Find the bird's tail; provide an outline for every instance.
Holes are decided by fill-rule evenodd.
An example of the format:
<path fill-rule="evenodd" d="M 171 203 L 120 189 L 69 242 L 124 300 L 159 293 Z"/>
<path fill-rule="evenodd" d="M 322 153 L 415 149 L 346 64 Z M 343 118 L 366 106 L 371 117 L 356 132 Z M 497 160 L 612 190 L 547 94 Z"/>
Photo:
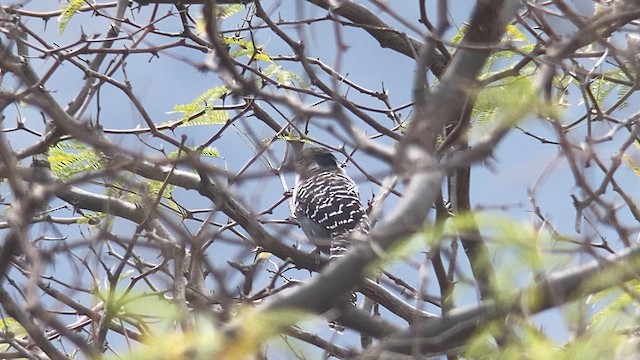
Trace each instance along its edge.
<path fill-rule="evenodd" d="M 330 248 L 330 259 L 332 259 L 344 256 L 346 252 L 349 245 L 349 233 L 343 234 L 331 239 Z"/>

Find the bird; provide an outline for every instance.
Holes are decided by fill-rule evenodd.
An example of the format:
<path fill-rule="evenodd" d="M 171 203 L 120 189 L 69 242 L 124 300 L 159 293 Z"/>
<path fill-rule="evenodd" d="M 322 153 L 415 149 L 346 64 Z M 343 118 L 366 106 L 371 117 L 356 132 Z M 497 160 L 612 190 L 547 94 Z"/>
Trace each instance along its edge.
<path fill-rule="evenodd" d="M 296 185 L 293 193 L 296 218 L 302 230 L 312 243 L 321 251 L 329 254 L 331 260 L 345 255 L 355 234 L 365 235 L 369 233 L 370 225 L 366 211 L 360 200 L 357 186 L 354 182 L 338 164 L 337 160 L 333 153 L 325 148 L 313 147 L 305 147 L 300 153 L 296 161 Z"/>

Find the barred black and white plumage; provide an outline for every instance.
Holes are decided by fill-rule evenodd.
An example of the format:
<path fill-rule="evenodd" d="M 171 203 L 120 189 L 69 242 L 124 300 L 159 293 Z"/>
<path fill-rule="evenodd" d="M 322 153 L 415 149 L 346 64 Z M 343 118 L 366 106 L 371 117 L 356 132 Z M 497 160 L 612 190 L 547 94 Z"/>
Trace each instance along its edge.
<path fill-rule="evenodd" d="M 357 186 L 337 164 L 335 156 L 326 149 L 316 148 L 305 148 L 297 160 L 296 167 L 297 174 L 296 187 L 294 191 L 295 213 L 302 230 L 313 243 L 325 253 L 329 253 L 331 258 L 342 256 L 348 248 L 351 236 L 354 231 L 359 231 L 365 234 L 369 232 L 369 224 L 366 212 L 360 201 Z"/>

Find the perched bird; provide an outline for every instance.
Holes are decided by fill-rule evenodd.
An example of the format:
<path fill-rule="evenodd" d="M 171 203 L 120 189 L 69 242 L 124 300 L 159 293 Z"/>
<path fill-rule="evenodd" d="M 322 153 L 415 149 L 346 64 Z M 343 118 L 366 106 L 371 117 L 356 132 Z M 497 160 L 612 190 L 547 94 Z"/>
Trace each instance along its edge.
<path fill-rule="evenodd" d="M 367 235 L 370 227 L 366 212 L 360 201 L 357 186 L 353 181 L 338 164 L 336 158 L 330 151 L 320 148 L 309 147 L 302 150 L 296 162 L 296 185 L 294 192 L 295 213 L 302 230 L 314 245 L 324 252 L 329 254 L 331 259 L 344 255 L 349 245 L 352 233 L 358 231 Z"/>

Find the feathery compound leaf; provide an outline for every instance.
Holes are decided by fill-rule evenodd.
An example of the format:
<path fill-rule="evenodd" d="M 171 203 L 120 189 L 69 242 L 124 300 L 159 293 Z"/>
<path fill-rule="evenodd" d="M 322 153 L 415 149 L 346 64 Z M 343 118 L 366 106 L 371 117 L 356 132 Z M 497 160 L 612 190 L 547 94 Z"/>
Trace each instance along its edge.
<path fill-rule="evenodd" d="M 632 88 L 626 85 L 622 84 L 621 84 L 617 87 L 616 94 L 616 100 L 619 101 L 627 97 L 630 91 L 633 91 Z M 624 101 L 619 105 L 619 109 L 623 109 L 627 107 L 628 107 L 629 103 L 628 101 Z"/>
<path fill-rule="evenodd" d="M 604 76 L 602 76 L 593 81 L 590 86 L 591 91 L 594 96 L 596 101 L 599 106 L 602 106 L 605 100 L 608 96 L 618 85 L 614 83 L 606 80 L 605 81 Z"/>
<path fill-rule="evenodd" d="M 67 0 L 67 4 L 62 10 L 62 12 L 59 18 L 59 23 L 58 27 L 60 35 L 62 35 L 71 19 L 77 12 L 81 7 L 81 6 L 85 4 L 85 0 Z"/>
<path fill-rule="evenodd" d="M 269 64 L 263 71 L 262 69 L 262 74 L 268 77 L 272 75 L 281 69 L 281 66 L 274 62 L 274 63 Z"/>
<path fill-rule="evenodd" d="M 219 5 L 217 8 L 217 14 L 219 19 L 225 19 L 232 16 L 237 13 L 243 10 L 244 9 L 244 5 L 240 4 L 229 4 L 231 5 L 221 6 Z"/>
<path fill-rule="evenodd" d="M 219 152 L 216 148 L 208 147 L 203 149 L 199 149 L 196 147 L 190 147 L 191 150 L 195 151 L 199 151 L 201 156 L 207 157 L 220 158 L 222 157 Z M 182 157 L 186 156 L 184 151 L 176 150 L 176 151 L 169 152 L 168 157 L 173 160 L 178 159 L 178 156 Z"/>
<path fill-rule="evenodd" d="M 266 53 L 263 46 L 258 45 L 257 48 L 253 41 L 248 40 L 238 37 L 223 37 L 223 43 L 229 46 L 233 45 L 239 47 L 239 49 L 230 50 L 229 54 L 233 59 L 237 58 L 241 56 L 246 56 L 253 59 L 260 60 L 267 62 L 272 62 L 271 58 Z"/>
<path fill-rule="evenodd" d="M 48 159 L 51 165 L 51 169 L 55 175 L 64 180 L 68 179 L 74 175 L 103 168 L 102 167 L 101 160 L 99 156 L 91 149 L 78 142 L 63 142 L 50 148 Z"/>
<path fill-rule="evenodd" d="M 132 173 L 128 172 L 123 172 L 117 175 L 119 176 L 113 178 L 106 184 L 105 195 L 110 197 L 119 198 L 123 198 L 132 199 L 132 195 L 134 200 L 139 203 L 139 196 L 136 195 L 136 192 L 130 189 L 130 185 L 132 181 L 136 181 Z"/>
<path fill-rule="evenodd" d="M 24 328 L 18 321 L 11 317 L 3 317 L 0 323 L 0 333 L 5 337 L 23 338 L 26 335 L 28 335 L 27 331 Z M 0 351 L 4 352 L 12 350 L 12 346 L 8 343 L 2 343 L 0 346 Z"/>
<path fill-rule="evenodd" d="M 149 195 L 154 199 L 159 193 L 162 198 L 171 198 L 171 193 L 176 187 L 175 185 L 167 184 L 160 181 L 151 180 L 147 182 L 149 189 Z M 162 193 L 160 194 L 161 189 Z"/>
<path fill-rule="evenodd" d="M 219 86 L 208 90 L 198 97 L 192 102 L 188 104 L 182 105 L 178 105 L 174 106 L 174 111 L 186 113 L 193 112 L 196 110 L 201 110 L 205 105 L 210 105 L 228 93 L 229 93 L 229 89 L 225 86 Z"/>
<path fill-rule="evenodd" d="M 241 4 L 237 4 L 223 5 L 217 4 L 219 5 L 215 6 L 213 12 L 216 18 L 220 20 L 223 20 L 230 17 L 243 10 L 245 6 Z M 200 14 L 197 19 L 195 24 L 195 28 L 198 35 L 206 34 L 206 25 L 203 14 Z"/>
<path fill-rule="evenodd" d="M 640 176 L 640 165 L 633 160 L 626 152 L 624 155 L 623 153 L 623 157 L 625 160 L 629 165 L 636 175 Z"/>
<path fill-rule="evenodd" d="M 313 144 L 314 143 L 310 139 L 297 136 L 289 134 L 285 134 L 283 135 L 279 135 L 274 138 L 275 137 L 268 137 L 264 139 L 263 140 L 264 143 L 270 143 L 273 141 L 277 141 L 281 140 L 288 141 L 294 141 L 301 142 L 309 144 Z"/>
<path fill-rule="evenodd" d="M 179 127 L 186 126 L 212 125 L 225 123 L 229 118 L 228 112 L 223 110 L 216 110 L 212 107 L 214 103 L 229 92 L 228 88 L 224 86 L 219 86 L 208 90 L 201 95 L 192 102 L 188 104 L 175 105 L 173 111 L 169 113 L 179 112 L 184 114 L 182 118 L 184 120 L 200 114 L 201 116 L 196 117 L 180 125 Z M 170 124 L 174 122 L 172 121 L 163 124 Z"/>
<path fill-rule="evenodd" d="M 0 323 L 0 331 L 5 333 L 12 334 L 17 337 L 25 336 L 27 332 L 24 328 L 18 321 L 11 317 L 4 317 Z"/>
<path fill-rule="evenodd" d="M 157 198 L 158 194 L 164 199 L 163 203 L 173 210 L 178 213 L 180 212 L 180 207 L 173 199 L 172 193 L 177 186 L 158 181 L 152 180 L 147 182 L 149 189 L 149 195 L 153 198 Z"/>
<path fill-rule="evenodd" d="M 603 300 L 607 302 L 605 306 L 593 315 L 588 326 L 600 326 L 604 324 L 615 322 L 616 326 L 620 323 L 624 322 L 628 326 L 632 327 L 634 322 L 633 317 L 629 318 L 629 311 L 636 312 L 638 307 L 636 299 L 627 292 L 620 292 L 618 288 L 606 290 L 594 295 L 591 300 L 590 303 L 595 305 Z M 637 292 L 640 288 L 640 283 L 636 280 L 628 282 L 627 286 Z M 616 295 L 616 297 L 613 301 L 608 302 L 607 298 L 612 295 Z"/>
<path fill-rule="evenodd" d="M 287 70 L 283 70 L 277 73 L 277 79 L 279 83 L 286 85 L 294 85 L 294 80 L 301 87 L 307 89 L 305 88 L 309 88 L 308 84 L 297 74 L 291 71 Z"/>
<path fill-rule="evenodd" d="M 512 24 L 508 24 L 506 28 L 506 38 L 512 41 L 526 41 L 527 39 L 525 35 L 514 25 Z"/>
<path fill-rule="evenodd" d="M 249 42 L 240 37 L 236 36 L 232 37 L 223 37 L 223 43 L 226 45 L 235 45 L 243 47 L 246 47 Z"/>
<path fill-rule="evenodd" d="M 252 308 L 248 307 L 242 307 L 238 312 L 235 323 L 237 327 L 234 329 L 239 335 L 225 341 L 221 345 L 214 358 L 223 360 L 248 359 L 259 350 L 265 340 L 279 333 L 283 328 L 307 319 L 311 318 L 310 314 L 294 309 L 283 309 L 259 312 Z"/>
<path fill-rule="evenodd" d="M 531 113 L 535 113 L 542 117 L 557 117 L 561 108 L 559 106 L 549 105 L 539 99 L 537 94 L 531 84 L 531 78 L 524 76 L 511 77 L 484 89 L 479 93 L 477 102 L 472 114 L 478 118 L 487 121 L 495 118 L 496 109 L 502 119 L 509 122 L 521 119 L 524 114 Z"/>
<path fill-rule="evenodd" d="M 202 115 L 186 122 L 178 127 L 195 126 L 216 125 L 223 124 L 229 119 L 229 112 L 222 110 L 215 110 L 207 107 L 200 111 L 204 111 Z M 195 113 L 200 112 L 199 110 Z"/>
<path fill-rule="evenodd" d="M 222 157 L 217 149 L 209 147 L 201 150 L 201 155 L 205 157 L 221 158 Z"/>
<path fill-rule="evenodd" d="M 275 79 L 279 84 L 284 85 L 295 85 L 294 81 L 302 88 L 306 89 L 310 87 L 309 86 L 302 77 L 292 71 L 283 69 L 281 66 L 275 63 L 272 63 L 263 70 L 262 74 L 268 77 Z"/>
<path fill-rule="evenodd" d="M 463 24 L 463 26 L 458 29 L 458 31 L 453 37 L 451 41 L 454 43 L 459 43 L 462 39 L 466 33 L 467 30 L 469 26 L 468 24 Z"/>
<path fill-rule="evenodd" d="M 246 56 L 253 59 L 260 60 L 267 62 L 272 62 L 271 58 L 266 54 L 262 48 L 255 48 L 251 42 L 247 42 L 242 45 L 238 50 L 230 52 L 230 56 L 235 59 L 242 56 Z"/>

